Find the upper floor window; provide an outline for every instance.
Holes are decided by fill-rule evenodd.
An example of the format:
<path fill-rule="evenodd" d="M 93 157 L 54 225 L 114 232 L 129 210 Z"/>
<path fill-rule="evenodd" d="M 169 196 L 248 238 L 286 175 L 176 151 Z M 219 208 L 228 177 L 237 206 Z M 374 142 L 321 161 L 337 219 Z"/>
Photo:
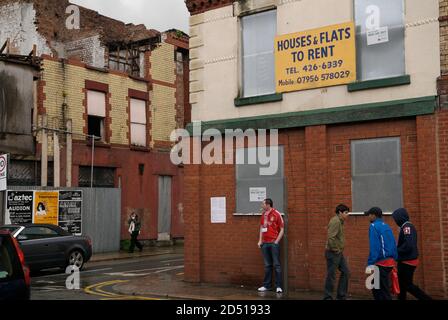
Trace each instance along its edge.
<path fill-rule="evenodd" d="M 88 116 L 88 135 L 98 137 L 96 138 L 101 138 L 101 141 L 105 142 L 105 129 L 106 107 L 106 94 L 103 92 L 88 90 L 87 94 Z"/>
<path fill-rule="evenodd" d="M 405 51 L 404 38 L 405 34 L 404 17 L 404 5 L 403 0 L 355 0 L 355 19 L 357 31 L 357 66 L 358 80 L 362 81 L 401 76 L 405 74 Z"/>
<path fill-rule="evenodd" d="M 131 113 L 131 144 L 136 146 L 147 147 L 147 128 L 146 101 L 137 99 L 131 99 L 130 107 Z"/>
<path fill-rule="evenodd" d="M 243 97 L 250 97 L 271 94 L 275 93 L 275 71 L 274 48 L 275 38 L 277 30 L 277 10 L 272 10 L 242 17 L 241 21 L 242 31 L 242 67 Z"/>

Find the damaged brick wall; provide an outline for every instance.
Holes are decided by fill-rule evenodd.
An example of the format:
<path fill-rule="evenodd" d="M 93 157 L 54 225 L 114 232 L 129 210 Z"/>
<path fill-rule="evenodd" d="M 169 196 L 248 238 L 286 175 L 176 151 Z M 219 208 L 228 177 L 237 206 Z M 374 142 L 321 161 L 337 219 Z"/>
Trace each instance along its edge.
<path fill-rule="evenodd" d="M 2 46 L 9 37 L 10 41 L 10 53 L 25 55 L 29 54 L 33 48 L 33 44 L 37 46 L 37 52 L 39 55 L 46 54 L 51 54 L 51 50 L 46 40 L 36 29 L 36 11 L 31 3 L 23 3 L 19 2 L 11 3 L 5 3 L 5 0 L 0 0 L 0 46 Z"/>
<path fill-rule="evenodd" d="M 89 64 L 101 68 L 105 66 L 105 56 L 107 52 L 107 43 L 120 43 L 125 44 L 150 38 L 161 34 L 156 30 L 148 29 L 143 25 L 126 24 L 120 21 L 101 15 L 97 12 L 83 7 L 78 6 L 80 10 L 80 30 L 70 30 L 66 28 L 66 21 L 69 16 L 66 12 L 67 7 L 72 4 L 67 0 L 0 0 L 0 41 L 4 42 L 8 37 L 13 41 L 15 53 L 28 54 L 33 48 L 33 44 L 37 44 L 37 51 L 38 55 L 49 54 L 57 58 L 76 57 Z"/>
<path fill-rule="evenodd" d="M 99 34 L 94 36 L 69 42 L 65 44 L 65 49 L 66 57 L 70 59 L 75 59 L 80 60 L 90 65 L 98 67 L 102 67 L 106 66 L 105 56 L 106 54 L 106 49 L 102 45 Z"/>

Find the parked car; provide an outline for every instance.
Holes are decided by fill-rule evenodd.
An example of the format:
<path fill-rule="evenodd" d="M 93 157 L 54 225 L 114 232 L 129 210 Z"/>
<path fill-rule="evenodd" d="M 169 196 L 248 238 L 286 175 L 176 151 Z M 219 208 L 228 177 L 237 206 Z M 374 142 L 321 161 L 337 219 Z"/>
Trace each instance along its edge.
<path fill-rule="evenodd" d="M 90 238 L 85 236 L 74 236 L 58 226 L 41 224 L 24 224 L 22 225 L 8 225 L 0 227 L 0 230 L 7 230 L 17 239 L 23 251 L 25 257 L 25 261 L 32 271 L 54 268 L 62 268 L 65 270 L 68 266 L 73 265 L 82 270 L 86 262 L 91 258 L 92 252 L 92 242 Z"/>
<path fill-rule="evenodd" d="M 25 262 L 24 255 L 18 243 L 11 234 L 11 233 L 5 230 L 0 230 L 0 300 L 30 300 L 30 271 Z"/>

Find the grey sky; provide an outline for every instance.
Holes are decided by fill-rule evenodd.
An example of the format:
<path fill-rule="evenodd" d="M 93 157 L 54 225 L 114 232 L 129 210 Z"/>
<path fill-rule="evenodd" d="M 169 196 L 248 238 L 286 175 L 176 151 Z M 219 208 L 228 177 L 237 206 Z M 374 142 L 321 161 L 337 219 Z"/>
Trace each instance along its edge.
<path fill-rule="evenodd" d="M 160 31 L 165 31 L 169 29 L 175 28 L 183 31 L 189 33 L 188 21 L 189 13 L 183 0 L 69 0 L 71 2 L 96 11 L 103 15 L 120 20 L 126 23 L 145 24 L 147 28 L 156 29 Z"/>

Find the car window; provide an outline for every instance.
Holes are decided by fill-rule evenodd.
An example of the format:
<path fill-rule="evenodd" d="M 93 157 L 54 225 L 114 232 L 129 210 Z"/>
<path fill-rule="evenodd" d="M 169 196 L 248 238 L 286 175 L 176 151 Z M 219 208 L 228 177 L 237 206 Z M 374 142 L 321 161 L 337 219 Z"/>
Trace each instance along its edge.
<path fill-rule="evenodd" d="M 13 244 L 10 238 L 4 236 L 0 236 L 0 282 L 11 281 L 9 280 L 14 280 L 21 277 L 20 273 L 21 269 L 20 263 Z"/>
<path fill-rule="evenodd" d="M 19 234 L 25 236 L 30 240 L 41 239 L 42 239 L 58 237 L 59 235 L 57 232 L 47 227 L 27 227 Z"/>

